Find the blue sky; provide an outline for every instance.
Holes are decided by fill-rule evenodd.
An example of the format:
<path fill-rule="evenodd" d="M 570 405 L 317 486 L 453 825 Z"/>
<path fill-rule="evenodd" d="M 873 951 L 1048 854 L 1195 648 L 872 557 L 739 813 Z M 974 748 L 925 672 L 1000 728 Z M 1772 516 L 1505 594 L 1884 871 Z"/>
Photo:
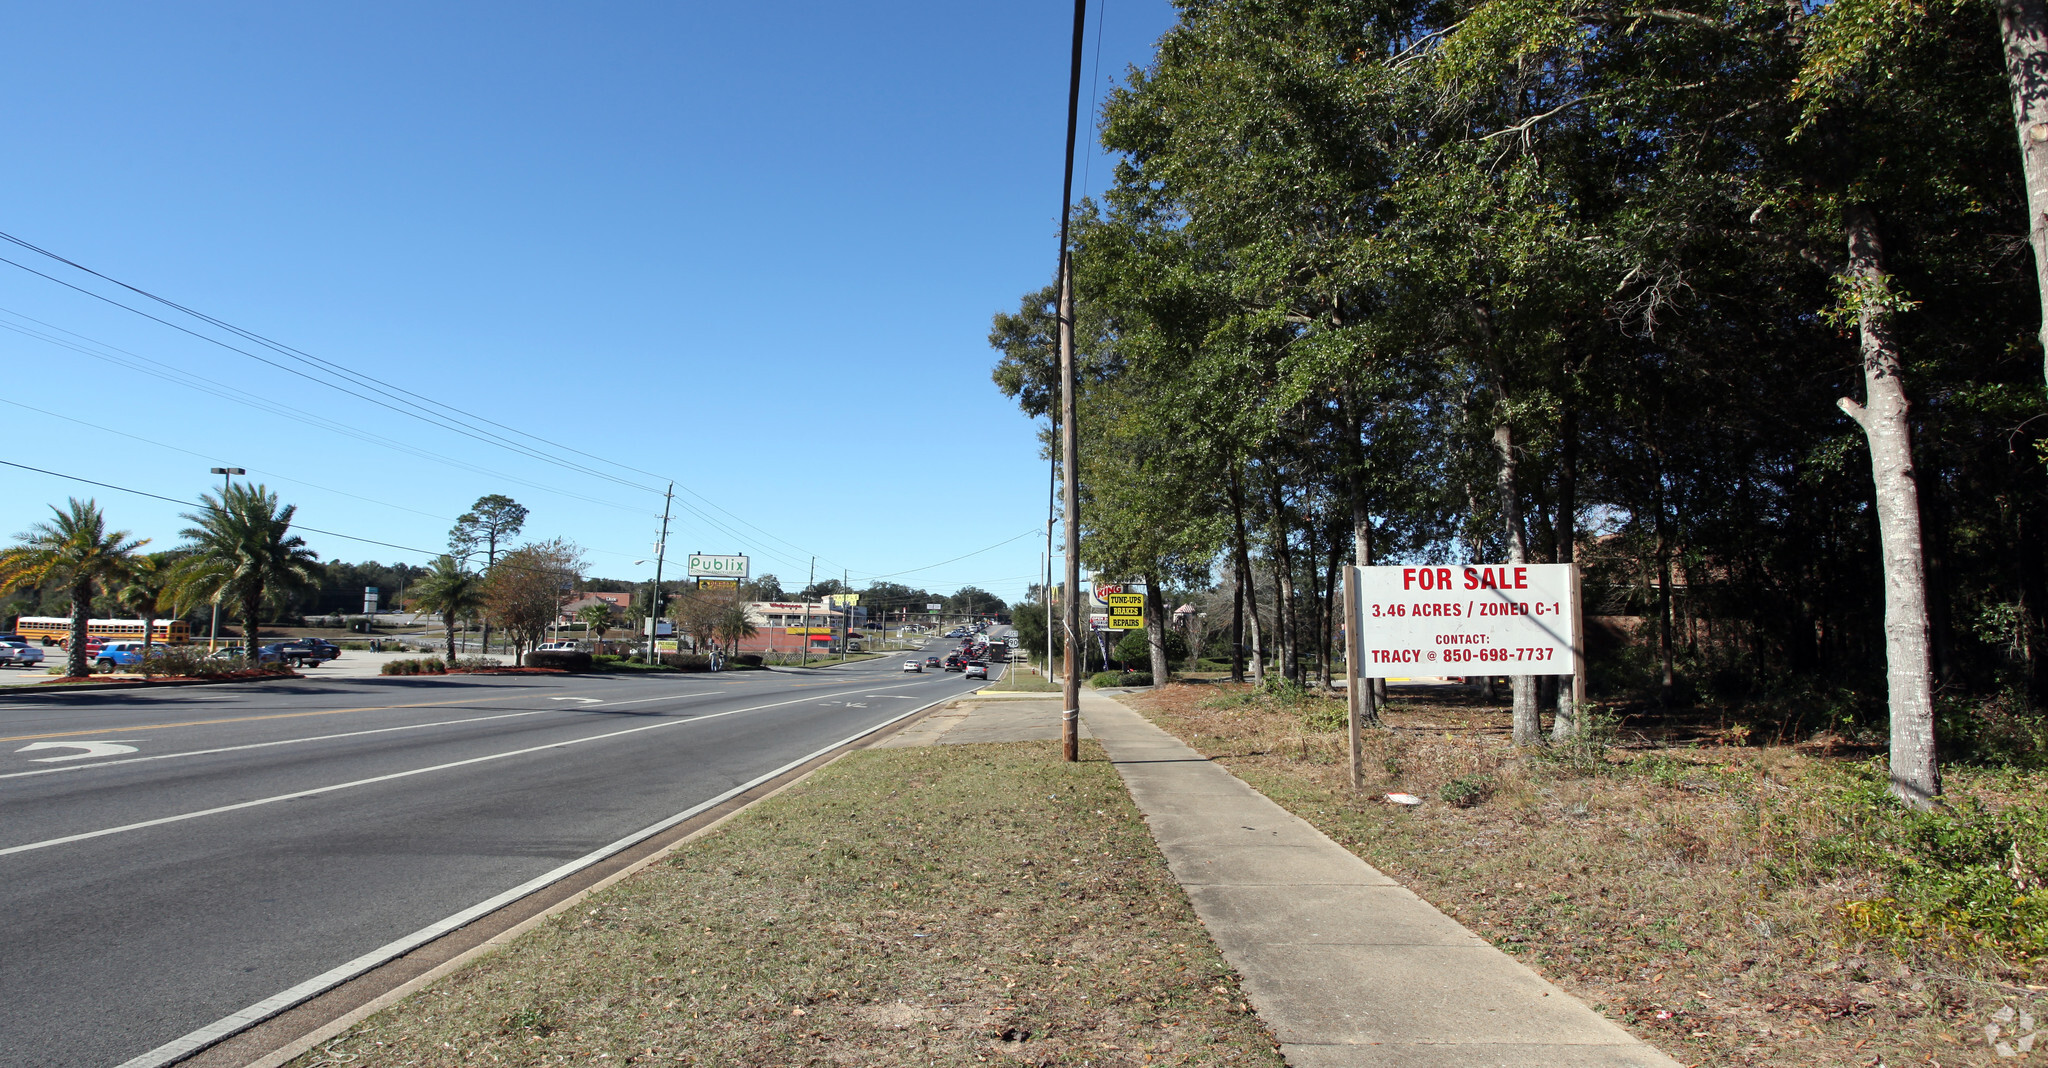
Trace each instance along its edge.
<path fill-rule="evenodd" d="M 12 447 L 0 458 L 188 500 L 212 485 L 209 466 L 243 466 L 299 508 L 303 525 L 437 551 L 453 519 L 484 493 L 507 493 L 533 509 L 525 534 L 578 541 L 597 575 L 644 579 L 667 478 L 679 483 L 669 553 L 743 551 L 794 588 L 815 552 L 820 575 L 886 576 L 943 591 L 971 582 L 1014 600 L 1037 572 L 1047 485 L 1031 426 L 989 383 L 988 318 L 1049 278 L 1054 263 L 1071 7 L 1060 3 L 769 4 L 20 4 L 5 19 L 11 59 L 0 71 L 0 231 L 353 372 L 546 439 L 535 451 L 609 475 L 570 470 L 397 414 L 0 263 L 0 353 L 10 371 L 0 410 Z M 117 525 L 170 547 L 180 506 L 8 468 L 0 536 L 24 530 L 69 495 L 95 495 Z M 1092 11 L 1083 104 L 1148 56 L 1174 15 L 1164 0 L 1113 0 Z M 11 245 L 0 256 L 292 366 L 281 356 Z M 323 558 L 423 561 L 392 549 L 308 533 Z M 1112 164 L 1099 154 L 1086 166 L 1088 191 L 1102 188 Z M 953 564 L 925 567 L 1030 531 L 1040 532 Z"/>

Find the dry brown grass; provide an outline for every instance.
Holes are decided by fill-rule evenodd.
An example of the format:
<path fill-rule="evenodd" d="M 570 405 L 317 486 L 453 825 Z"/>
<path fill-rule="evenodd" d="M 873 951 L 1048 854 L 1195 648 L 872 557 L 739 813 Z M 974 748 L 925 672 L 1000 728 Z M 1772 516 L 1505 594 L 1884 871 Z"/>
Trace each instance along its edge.
<path fill-rule="evenodd" d="M 1833 868 L 1826 878 L 1807 878 L 1800 851 L 1832 829 L 1820 781 L 1830 774 L 1827 762 L 1784 748 L 1697 748 L 1610 753 L 1576 762 L 1520 756 L 1507 746 L 1507 710 L 1476 703 L 1399 701 L 1388 710 L 1386 730 L 1368 732 L 1366 794 L 1349 789 L 1344 733 L 1307 729 L 1300 705 L 1205 706 L 1233 687 L 1185 684 L 1130 701 L 1149 716 L 1480 934 L 1688 1065 L 2004 1065 L 1983 1031 L 2002 1007 L 2016 1010 L 2001 1025 L 2001 1040 L 2013 1041 L 2021 1010 L 2048 1020 L 2044 963 L 2012 959 L 1960 939 L 1895 945 L 1858 938 L 1839 906 L 1883 894 L 1875 873 Z M 2037 777 L 1951 776 L 1953 791 L 1991 798 L 2039 790 Z M 1446 783 L 1463 778 L 1485 799 L 1463 808 L 1440 800 Z M 1423 796 L 1426 804 L 1410 810 L 1375 800 L 1391 790 Z"/>
<path fill-rule="evenodd" d="M 854 754 L 756 807 L 665 861 L 559 914 L 500 953 L 488 956 L 294 1062 L 298 1067 L 596 1063 L 682 1065 L 1279 1065 L 1274 1041 L 1241 999 L 1237 978 L 1208 939 L 1115 774 L 1091 742 L 1080 764 L 1061 764 L 1052 742 L 869 751 Z"/>

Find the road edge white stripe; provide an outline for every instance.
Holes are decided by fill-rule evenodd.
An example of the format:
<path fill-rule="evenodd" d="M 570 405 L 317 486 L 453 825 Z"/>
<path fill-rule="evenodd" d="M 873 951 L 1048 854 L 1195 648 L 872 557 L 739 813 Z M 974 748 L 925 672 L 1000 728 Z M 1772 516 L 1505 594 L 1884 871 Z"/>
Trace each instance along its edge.
<path fill-rule="evenodd" d="M 879 723 L 797 759 L 668 818 L 630 834 L 555 869 L 403 937 L 116 1066 L 120 1068 L 162 1068 L 290 1008 L 548 886 L 811 761 L 959 695 L 950 694 Z"/>

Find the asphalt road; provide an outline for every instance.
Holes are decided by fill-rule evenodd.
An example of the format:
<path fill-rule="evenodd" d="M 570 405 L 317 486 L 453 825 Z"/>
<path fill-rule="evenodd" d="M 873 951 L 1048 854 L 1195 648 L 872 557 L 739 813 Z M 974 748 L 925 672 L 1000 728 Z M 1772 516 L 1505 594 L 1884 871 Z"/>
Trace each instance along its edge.
<path fill-rule="evenodd" d="M 824 671 L 640 677 L 475 677 L 312 680 L 152 692 L 0 694 L 0 1065 L 75 1068 L 119 1065 L 771 771 L 918 707 L 979 687 L 954 673 L 905 674 L 897 656 Z"/>

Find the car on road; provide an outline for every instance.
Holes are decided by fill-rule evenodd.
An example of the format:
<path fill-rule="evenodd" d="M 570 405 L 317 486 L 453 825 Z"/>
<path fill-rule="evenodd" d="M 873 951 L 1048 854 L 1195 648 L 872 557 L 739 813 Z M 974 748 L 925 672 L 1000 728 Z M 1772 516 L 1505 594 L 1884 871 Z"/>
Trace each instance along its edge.
<path fill-rule="evenodd" d="M 940 657 L 934 656 L 928 656 L 924 662 L 927 667 L 932 668 L 939 668 L 943 667 L 943 663 Z"/>
<path fill-rule="evenodd" d="M 911 659 L 904 662 L 902 668 L 903 672 L 911 672 L 922 673 L 925 665 L 922 661 L 915 659 Z"/>
<path fill-rule="evenodd" d="M 988 666 L 984 663 L 969 663 L 964 669 L 964 678 L 977 678 L 985 680 L 989 679 Z"/>
<path fill-rule="evenodd" d="M 954 655 L 950 655 L 943 661 L 943 669 L 948 672 L 962 670 L 964 663 L 961 657 Z"/>
<path fill-rule="evenodd" d="M 0 642 L 0 665 L 16 667 L 32 667 L 40 664 L 46 659 L 42 649 L 18 638 Z"/>

